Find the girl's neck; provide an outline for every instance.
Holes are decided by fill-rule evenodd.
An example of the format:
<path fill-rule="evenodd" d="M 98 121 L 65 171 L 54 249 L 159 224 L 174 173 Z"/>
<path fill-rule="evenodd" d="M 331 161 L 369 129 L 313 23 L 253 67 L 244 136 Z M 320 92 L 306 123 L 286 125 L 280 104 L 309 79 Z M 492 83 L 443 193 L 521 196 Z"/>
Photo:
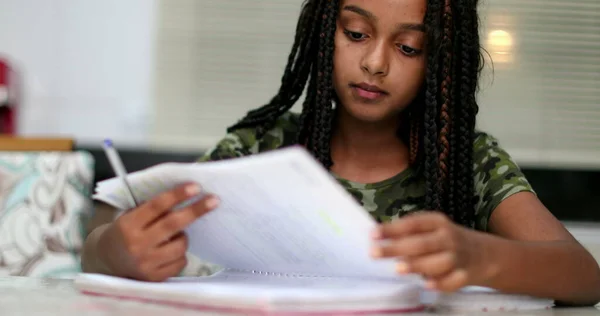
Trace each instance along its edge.
<path fill-rule="evenodd" d="M 339 107 L 336 116 L 336 122 L 331 143 L 331 153 L 334 164 L 331 171 L 348 180 L 364 183 L 371 183 L 381 181 L 396 175 L 408 167 L 409 153 L 407 145 L 398 137 L 399 119 L 390 120 L 385 122 L 367 123 L 357 120 L 344 111 L 343 107 Z"/>

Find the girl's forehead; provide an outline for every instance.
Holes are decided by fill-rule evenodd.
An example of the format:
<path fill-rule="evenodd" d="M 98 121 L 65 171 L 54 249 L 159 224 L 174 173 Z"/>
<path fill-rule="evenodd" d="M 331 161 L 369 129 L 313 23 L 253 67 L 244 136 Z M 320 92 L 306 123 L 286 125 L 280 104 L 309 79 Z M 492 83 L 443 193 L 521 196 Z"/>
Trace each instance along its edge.
<path fill-rule="evenodd" d="M 362 12 L 364 16 L 378 21 L 380 20 L 402 22 L 407 22 L 407 20 L 413 20 L 409 22 L 419 22 L 414 20 L 422 20 L 425 14 L 427 7 L 427 0 L 340 0 L 340 9 L 343 11 L 349 8 L 354 9 L 358 8 Z"/>

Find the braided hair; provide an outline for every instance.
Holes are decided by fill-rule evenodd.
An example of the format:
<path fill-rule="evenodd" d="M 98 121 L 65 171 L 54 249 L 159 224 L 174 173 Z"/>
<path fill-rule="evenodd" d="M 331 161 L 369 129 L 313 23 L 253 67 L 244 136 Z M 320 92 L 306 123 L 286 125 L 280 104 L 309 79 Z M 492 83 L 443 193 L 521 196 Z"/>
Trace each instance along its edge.
<path fill-rule="evenodd" d="M 474 139 L 475 118 L 478 111 L 475 95 L 482 64 L 478 31 L 477 0 L 428 0 L 425 18 L 428 40 L 428 51 L 425 83 L 414 103 L 401 115 L 408 118 L 400 133 L 410 146 L 410 163 L 422 171 L 425 181 L 425 209 L 443 211 L 457 223 L 472 227 L 474 219 L 473 143 Z M 273 127 L 277 118 L 289 110 L 299 99 L 306 87 L 307 91 L 302 109 L 297 143 L 302 144 L 328 169 L 333 165 L 330 153 L 330 144 L 334 112 L 332 104 L 336 97 L 333 85 L 334 40 L 340 0 L 306 0 L 303 4 L 291 52 L 277 94 L 265 105 L 249 112 L 244 118 L 229 128 L 228 132 L 243 128 L 251 127 L 256 129 L 259 137 Z"/>

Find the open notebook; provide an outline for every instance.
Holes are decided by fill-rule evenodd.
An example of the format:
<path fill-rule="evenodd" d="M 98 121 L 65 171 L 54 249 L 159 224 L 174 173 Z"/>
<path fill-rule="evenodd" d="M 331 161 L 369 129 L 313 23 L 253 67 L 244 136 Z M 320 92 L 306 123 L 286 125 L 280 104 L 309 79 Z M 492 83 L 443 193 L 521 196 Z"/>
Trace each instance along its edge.
<path fill-rule="evenodd" d="M 228 306 L 232 305 L 230 294 L 238 297 L 246 295 L 251 307 L 260 308 L 267 299 L 269 305 L 297 309 L 295 305 L 318 298 L 313 293 L 327 301 L 317 305 L 319 309 L 340 308 L 351 297 L 364 297 L 362 305 L 351 307 L 363 310 L 412 310 L 420 308 L 420 279 L 416 276 L 400 276 L 395 274 L 395 260 L 373 260 L 368 253 L 373 243 L 369 236 L 377 224 L 362 207 L 310 154 L 300 147 L 291 147 L 247 157 L 206 163 L 167 163 L 128 175 L 128 179 L 137 199 L 143 201 L 177 185 L 191 181 L 200 184 L 205 192 L 210 192 L 219 196 L 221 203 L 219 207 L 196 221 L 186 229 L 189 239 L 189 252 L 194 256 L 225 268 L 217 277 L 197 279 L 193 283 L 156 285 L 83 275 L 79 283 L 84 290 L 100 292 L 107 282 L 115 282 L 126 287 L 133 286 L 140 295 L 164 294 L 163 289 L 184 300 L 189 296 L 199 300 L 198 292 L 190 293 L 189 288 L 206 293 L 218 292 Z M 122 183 L 116 178 L 98 183 L 94 197 L 121 209 L 131 208 Z M 305 291 L 301 288 L 309 283 L 316 292 Z M 391 298 L 386 301 L 371 299 L 383 295 Z"/>
<path fill-rule="evenodd" d="M 420 311 L 425 308 L 420 299 L 421 292 L 418 284 L 401 282 L 395 283 L 343 278 L 285 277 L 277 276 L 237 274 L 227 272 L 221 272 L 211 277 L 183 278 L 174 278 L 164 283 L 149 283 L 93 274 L 84 274 L 75 280 L 76 288 L 87 294 L 114 297 L 130 300 L 135 300 L 201 310 L 229 311 L 246 314 L 252 313 L 319 314 L 339 314 L 387 313 L 392 312 L 399 313 Z"/>
<path fill-rule="evenodd" d="M 421 279 L 415 275 L 399 276 L 395 272 L 396 259 L 373 260 L 368 254 L 373 242 L 369 236 L 377 224 L 362 207 L 310 154 L 300 147 L 291 147 L 242 158 L 202 163 L 166 163 L 129 175 L 128 179 L 137 199 L 143 201 L 177 185 L 191 181 L 200 184 L 205 192 L 212 192 L 220 197 L 221 203 L 217 209 L 199 219 L 186 229 L 189 239 L 189 252 L 199 258 L 224 267 L 223 271 L 211 277 L 172 280 L 159 284 L 139 282 L 103 276 L 82 274 L 76 284 L 83 292 L 195 306 L 230 307 L 241 309 L 291 311 L 330 311 L 352 312 L 413 311 L 423 307 Z M 116 178 L 98 183 L 94 197 L 121 209 L 131 208 L 122 183 Z"/>

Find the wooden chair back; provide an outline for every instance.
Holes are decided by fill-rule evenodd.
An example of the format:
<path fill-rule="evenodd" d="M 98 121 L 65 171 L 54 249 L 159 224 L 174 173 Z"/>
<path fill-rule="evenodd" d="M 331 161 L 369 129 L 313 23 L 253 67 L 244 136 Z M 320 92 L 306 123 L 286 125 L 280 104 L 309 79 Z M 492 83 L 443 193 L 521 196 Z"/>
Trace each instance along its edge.
<path fill-rule="evenodd" d="M 36 138 L 26 137 L 4 136 L 0 136 L 0 151 L 72 151 L 74 147 L 74 140 L 69 138 Z"/>

